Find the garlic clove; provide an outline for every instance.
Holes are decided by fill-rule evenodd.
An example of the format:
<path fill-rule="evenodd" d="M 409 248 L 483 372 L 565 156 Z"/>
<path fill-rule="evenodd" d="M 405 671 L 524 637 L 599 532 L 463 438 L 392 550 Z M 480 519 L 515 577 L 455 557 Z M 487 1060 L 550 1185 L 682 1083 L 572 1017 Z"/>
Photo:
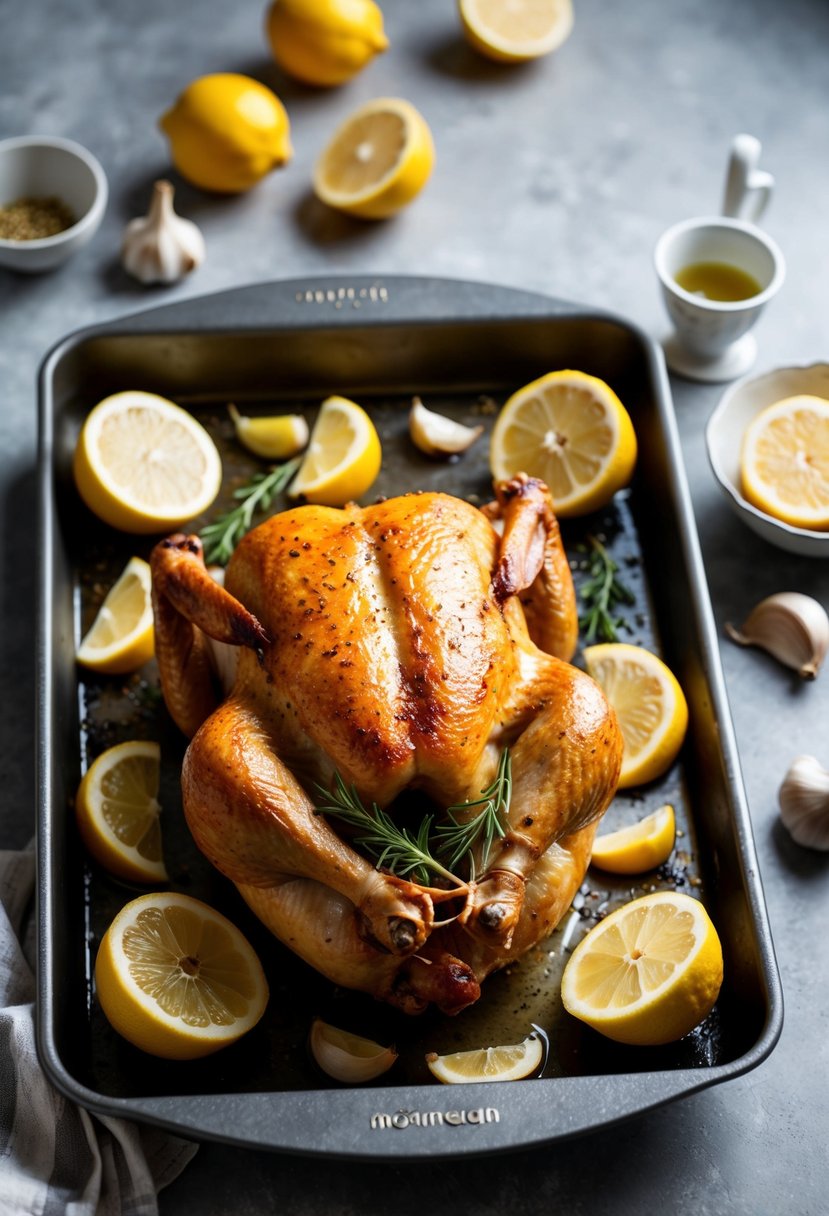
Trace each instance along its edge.
<path fill-rule="evenodd" d="M 816 850 L 829 851 L 829 771 L 822 766 L 813 755 L 800 755 L 795 758 L 788 770 L 778 793 L 781 820 L 797 843 Z"/>
<path fill-rule="evenodd" d="M 122 264 L 127 272 L 144 284 L 176 282 L 201 264 L 206 256 L 204 239 L 198 227 L 192 222 L 177 215 L 173 208 L 174 189 L 169 182 L 161 180 L 155 182 L 148 215 L 129 221 L 124 233 L 121 255 Z"/>
<path fill-rule="evenodd" d="M 305 448 L 309 440 L 309 428 L 306 419 L 301 415 L 291 414 L 262 417 L 249 417 L 241 415 L 235 405 L 229 404 L 228 409 L 234 424 L 237 438 L 248 450 L 261 457 L 268 459 L 287 459 Z"/>
<path fill-rule="evenodd" d="M 464 452 L 480 437 L 484 429 L 482 425 L 475 427 L 468 427 L 445 416 L 429 410 L 425 407 L 419 397 L 414 397 L 409 415 L 409 430 L 412 441 L 424 454 L 435 457 L 446 457 Z"/>
<path fill-rule="evenodd" d="M 724 626 L 728 636 L 740 645 L 757 645 L 805 678 L 815 678 L 829 648 L 829 617 L 821 604 L 810 596 L 795 592 L 783 592 L 768 597 L 756 605 L 739 630 L 729 623 Z"/>
<path fill-rule="evenodd" d="M 393 1048 L 383 1046 L 371 1040 L 337 1028 L 317 1018 L 313 1022 L 310 1034 L 310 1049 L 317 1063 L 328 1076 L 345 1083 L 356 1084 L 371 1080 L 384 1073 L 392 1066 L 398 1057 Z"/>

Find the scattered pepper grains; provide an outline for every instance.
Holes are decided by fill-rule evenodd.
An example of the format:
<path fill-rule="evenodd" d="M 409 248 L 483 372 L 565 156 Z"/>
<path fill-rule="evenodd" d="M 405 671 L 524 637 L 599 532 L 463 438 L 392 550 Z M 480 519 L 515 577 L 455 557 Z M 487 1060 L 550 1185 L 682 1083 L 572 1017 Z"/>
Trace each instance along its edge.
<path fill-rule="evenodd" d="M 47 197 L 24 197 L 0 206 L 0 239 L 18 241 L 44 239 L 55 235 L 73 226 L 77 220 L 69 207 L 57 196 Z"/>

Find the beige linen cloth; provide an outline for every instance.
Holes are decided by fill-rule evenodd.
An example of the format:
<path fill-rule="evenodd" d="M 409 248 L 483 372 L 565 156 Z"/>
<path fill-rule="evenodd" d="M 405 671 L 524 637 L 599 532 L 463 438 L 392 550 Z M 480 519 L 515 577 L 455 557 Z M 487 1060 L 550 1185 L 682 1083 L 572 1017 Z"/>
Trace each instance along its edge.
<path fill-rule="evenodd" d="M 35 1050 L 34 1007 L 35 1002 L 33 900 L 35 869 L 32 846 L 20 852 L 0 851 L 0 1213 L 4 1216 L 158 1216 L 157 1192 L 179 1175 L 196 1151 L 196 1146 L 161 1131 L 114 1118 L 92 1115 L 58 1093 L 43 1074 Z"/>

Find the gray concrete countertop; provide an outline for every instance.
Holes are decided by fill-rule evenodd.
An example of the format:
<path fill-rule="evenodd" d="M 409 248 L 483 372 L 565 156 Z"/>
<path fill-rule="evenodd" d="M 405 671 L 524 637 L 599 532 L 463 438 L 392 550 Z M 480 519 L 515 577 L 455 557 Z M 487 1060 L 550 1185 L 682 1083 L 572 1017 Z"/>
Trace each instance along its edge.
<path fill-rule="evenodd" d="M 743 130 L 758 136 L 778 189 L 765 222 L 788 260 L 788 281 L 757 327 L 758 367 L 829 359 L 829 241 L 825 201 L 829 193 L 829 115 L 826 86 L 829 10 L 822 0 L 642 0 L 623 5 L 577 0 L 573 37 L 553 58 L 515 69 L 487 64 L 462 44 L 453 0 L 381 0 L 392 49 L 342 90 L 312 92 L 281 77 L 266 53 L 262 2 L 34 0 L 22 7 L 0 0 L 0 137 L 29 133 L 68 135 L 95 151 L 109 176 L 112 200 L 95 241 L 59 272 L 27 279 L 0 271 L 0 780 L 0 848 L 21 847 L 32 834 L 35 376 L 42 354 L 69 330 L 155 304 L 256 281 L 332 272 L 413 273 L 493 281 L 611 308 L 660 337 L 667 328 L 650 261 L 656 238 L 674 220 L 718 210 L 729 140 Z M 301 1160 L 207 1144 L 159 1201 L 164 1215 L 285 1212 L 308 1216 L 369 1212 L 582 1213 L 627 1215 L 647 1210 L 754 1216 L 819 1216 L 827 1205 L 827 1035 L 829 860 L 795 845 L 778 823 L 776 791 L 793 755 L 809 751 L 829 765 L 829 676 L 802 685 L 769 658 L 725 643 L 722 656 L 785 997 L 785 1026 L 777 1049 L 753 1072 L 620 1126 L 566 1144 L 506 1157 L 412 1168 Z M 157 118 L 192 77 L 223 70 L 248 72 L 276 88 L 291 113 L 295 160 L 248 194 L 226 200 L 201 194 L 176 178 L 178 208 L 203 226 L 208 260 L 188 281 L 167 290 L 143 289 L 123 275 L 117 257 L 125 220 L 144 212 L 152 181 L 171 172 Z M 308 192 L 311 166 L 339 118 L 365 98 L 404 95 L 420 107 L 435 133 L 439 161 L 422 198 L 392 222 L 358 226 L 327 215 Z M 809 592 L 829 607 L 829 562 L 789 556 L 759 540 L 732 515 L 715 486 L 704 451 L 703 426 L 723 389 L 673 379 L 672 388 L 717 624 L 741 618 L 760 597 L 785 588 Z"/>

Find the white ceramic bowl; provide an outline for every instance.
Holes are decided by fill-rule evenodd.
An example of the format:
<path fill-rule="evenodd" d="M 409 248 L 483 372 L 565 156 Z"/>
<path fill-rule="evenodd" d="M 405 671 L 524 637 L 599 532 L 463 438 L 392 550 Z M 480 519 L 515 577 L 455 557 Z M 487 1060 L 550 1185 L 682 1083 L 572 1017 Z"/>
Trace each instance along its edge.
<path fill-rule="evenodd" d="M 739 464 L 743 436 L 748 425 L 762 409 L 783 398 L 804 394 L 829 398 L 829 364 L 816 363 L 812 365 L 777 368 L 757 376 L 746 377 L 732 385 L 723 395 L 707 424 L 706 441 L 709 460 L 716 479 L 726 498 L 739 517 L 757 534 L 778 547 L 801 556 L 829 557 L 829 533 L 795 527 L 771 517 L 748 502 L 741 493 Z"/>
<path fill-rule="evenodd" d="M 75 142 L 57 137 L 23 136 L 0 141 L 0 205 L 11 203 L 19 198 L 56 196 L 66 204 L 77 218 L 70 228 L 47 238 L 18 241 L 0 239 L 0 265 L 18 272 L 35 273 L 54 269 L 90 240 L 99 226 L 106 207 L 108 192 L 107 180 L 100 164 L 90 152 Z"/>

